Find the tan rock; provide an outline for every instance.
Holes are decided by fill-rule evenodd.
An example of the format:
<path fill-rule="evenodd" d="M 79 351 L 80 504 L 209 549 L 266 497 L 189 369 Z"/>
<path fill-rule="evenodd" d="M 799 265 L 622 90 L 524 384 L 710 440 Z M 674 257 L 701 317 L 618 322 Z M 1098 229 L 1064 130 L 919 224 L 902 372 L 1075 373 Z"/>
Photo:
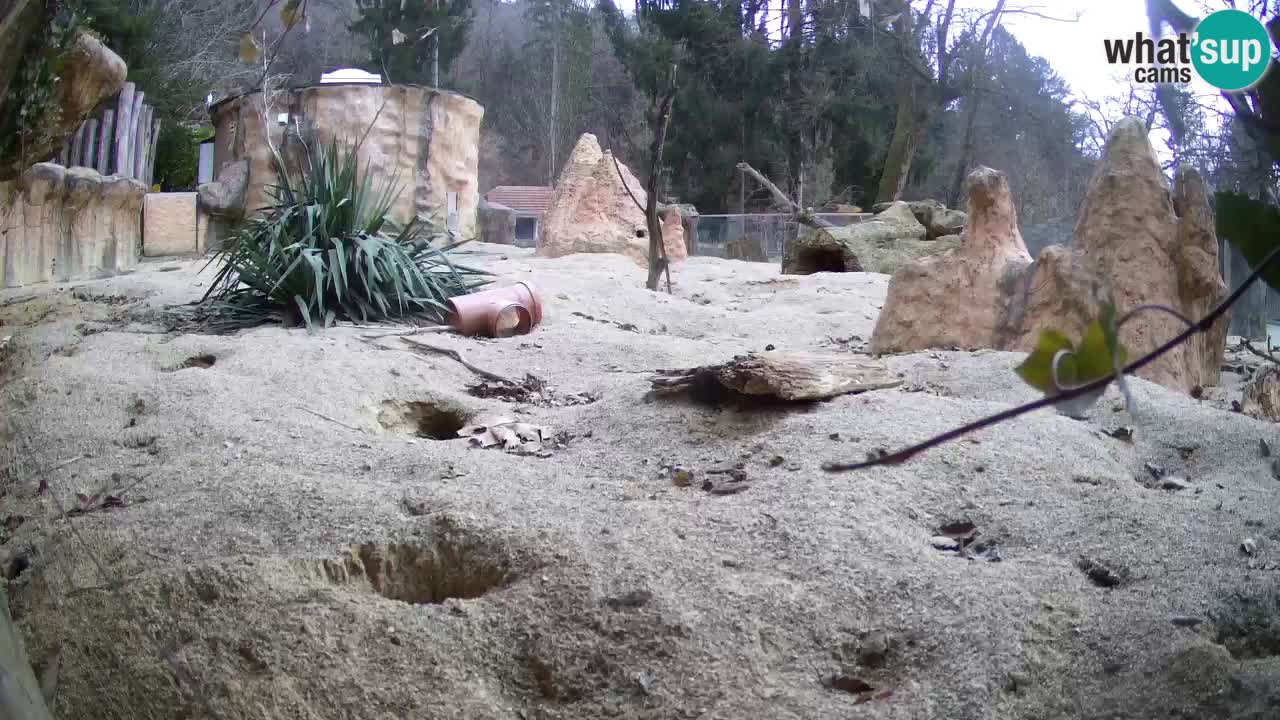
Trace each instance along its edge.
<path fill-rule="evenodd" d="M 1280 421 L 1280 367 L 1270 364 L 1259 367 L 1243 388 L 1240 411 L 1252 417 L 1272 421 Z"/>
<path fill-rule="evenodd" d="M 1144 304 L 1163 304 L 1195 320 L 1226 296 L 1226 288 L 1218 277 L 1217 242 L 1203 179 L 1193 170 L 1180 168 L 1172 194 L 1148 138 L 1145 124 L 1137 118 L 1125 118 L 1113 128 L 1100 163 L 1091 180 L 1074 232 L 1076 250 L 1083 257 L 1075 274 L 1093 272 L 1094 297 L 1076 300 L 1088 318 L 1096 314 L 1097 301 L 1109 292 L 1121 313 Z M 1197 386 L 1217 384 L 1229 317 L 1222 318 L 1209 333 L 1194 337 L 1138 371 L 1138 376 L 1187 393 Z M 1078 334 L 1082 319 L 1065 315 L 1061 308 L 1043 307 L 1050 283 L 1041 282 L 1047 269 L 1029 284 L 1033 289 L 1017 349 L 1031 349 L 1040 330 L 1052 327 Z M 1120 338 L 1134 356 L 1145 354 L 1173 338 L 1185 328 L 1182 322 L 1167 313 L 1147 311 L 1136 316 L 1121 329 Z"/>
<path fill-rule="evenodd" d="M 59 73 L 58 100 L 59 113 L 52 131 L 42 134 L 39 147 L 25 147 L 25 157 L 0 158 L 0 180 L 14 179 L 25 170 L 31 158 L 49 157 L 61 146 L 66 136 L 76 130 L 87 115 L 102 101 L 117 93 L 125 84 L 127 69 L 123 59 L 89 33 L 80 31 L 63 57 L 59 59 L 62 69 Z M 0 71 L 0 109 L 5 106 L 5 96 L 17 97 L 27 90 L 20 75 L 13 74 L 24 66 L 21 57 L 24 42 L 30 35 L 31 23 L 42 25 L 40 3 L 23 1 L 6 3 L 0 10 L 0 63 L 5 66 Z"/>
<path fill-rule="evenodd" d="M 1005 175 L 989 168 L 978 168 L 968 177 L 969 199 L 966 228 L 955 251 L 947 255 L 922 258 L 902 265 L 894 274 L 871 340 L 872 352 L 905 352 L 938 347 L 980 348 L 997 346 L 1008 318 L 1000 301 L 1002 284 L 1021 276 L 1031 261 L 1017 227 L 1016 212 Z M 934 246 L 943 241 L 937 240 L 926 243 Z"/>
<path fill-rule="evenodd" d="M 545 214 L 537 254 L 544 257 L 557 257 L 577 253 L 617 253 L 625 255 L 642 266 L 647 266 L 648 242 L 643 207 L 648 199 L 642 184 L 622 162 L 615 163 L 611 153 L 601 149 L 594 135 L 588 133 L 581 136 L 560 176 L 552 206 Z M 682 233 L 673 229 L 680 223 L 667 217 L 664 221 L 663 243 L 669 260 L 675 263 L 688 257 Z"/>
<path fill-rule="evenodd" d="M 201 184 L 197 189 L 199 206 L 205 212 L 214 217 L 223 217 L 233 220 L 241 219 L 245 213 L 245 198 L 249 183 L 250 167 L 248 159 L 242 159 L 225 164 L 221 169 L 217 181 Z"/>
<path fill-rule="evenodd" d="M 62 114 L 60 120 L 66 133 L 73 131 L 100 102 L 118 92 L 126 82 L 127 68 L 125 62 L 115 53 L 92 35 L 81 30 L 63 62 L 72 71 L 63 73 L 59 84 Z"/>
<path fill-rule="evenodd" d="M 136 245 L 139 235 L 142 199 L 145 189 L 138 181 L 117 176 L 102 177 L 90 168 L 65 169 L 54 163 L 39 163 L 29 168 L 19 179 L 0 183 L 0 287 L 17 287 L 51 281 L 90 279 L 132 268 L 136 263 Z"/>
<path fill-rule="evenodd" d="M 91 168 L 77 167 L 68 169 L 65 176 L 66 190 L 64 213 L 67 219 L 67 230 L 59 239 L 58 257 L 62 260 L 56 265 L 56 276 L 59 281 L 64 281 L 95 276 L 97 272 L 94 261 L 100 254 L 99 246 L 103 237 L 102 227 L 104 220 L 101 204 L 101 192 L 102 176 Z"/>
<path fill-rule="evenodd" d="M 1030 351 L 1043 330 L 1052 328 L 1076 338 L 1108 296 L 1122 313 L 1141 305 L 1160 304 L 1197 319 L 1224 298 L 1227 292 L 1217 272 L 1217 242 L 1203 179 L 1192 169 L 1180 169 L 1171 193 L 1140 120 L 1129 117 L 1115 126 L 1091 183 L 1075 228 L 1075 250 L 1050 245 L 1030 267 L 1014 211 L 1002 174 L 982 168 L 970 176 L 968 219 L 961 248 L 953 256 L 920 261 L 901 268 L 891 281 L 887 299 L 872 338 L 873 352 L 897 352 L 949 346 Z M 1224 317 L 1209 333 L 1197 336 L 1138 371 L 1140 377 L 1186 392 L 1217 382 L 1228 319 Z M 1130 319 L 1120 331 L 1121 340 L 1136 358 L 1175 337 L 1185 326 L 1167 313 L 1146 311 Z"/>
<path fill-rule="evenodd" d="M 904 263 L 922 257 L 944 253 L 955 248 L 956 244 L 925 241 L 926 229 L 920 224 L 907 203 L 897 201 L 871 219 L 841 227 L 830 227 L 818 229 L 802 228 L 794 242 L 788 243 L 782 264 L 783 274 L 809 274 L 815 272 L 874 272 L 891 274 Z"/>
<path fill-rule="evenodd" d="M 147 193 L 143 203 L 143 254 L 148 257 L 193 254 L 197 252 L 199 247 L 197 228 L 197 192 L 176 192 L 172 193 Z"/>
<path fill-rule="evenodd" d="M 661 212 L 660 219 L 662 229 L 664 248 L 680 247 L 684 252 L 680 257 L 672 259 L 669 252 L 668 257 L 674 261 L 688 258 L 688 246 L 686 240 L 682 214 L 678 208 L 670 207 Z"/>

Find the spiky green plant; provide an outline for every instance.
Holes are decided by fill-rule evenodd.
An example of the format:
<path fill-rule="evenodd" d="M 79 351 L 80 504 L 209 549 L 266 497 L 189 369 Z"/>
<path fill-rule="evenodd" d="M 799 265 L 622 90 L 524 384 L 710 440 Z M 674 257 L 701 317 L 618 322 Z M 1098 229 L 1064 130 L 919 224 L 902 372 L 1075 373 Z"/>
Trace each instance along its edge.
<path fill-rule="evenodd" d="M 398 194 L 399 186 L 393 177 L 375 188 L 372 173 L 361 172 L 354 147 L 331 144 L 304 147 L 293 167 L 286 167 L 278 155 L 272 161 L 278 181 L 267 189 L 272 201 L 259 216 L 249 220 L 210 261 L 221 266 L 205 297 L 212 323 L 226 330 L 273 322 L 329 326 L 339 319 L 366 322 L 409 320 L 443 322 L 447 314 L 446 301 L 488 283 L 487 272 L 454 264 L 448 255 L 467 240 L 438 247 L 433 244 L 430 229 L 417 220 L 399 228 L 386 217 Z"/>

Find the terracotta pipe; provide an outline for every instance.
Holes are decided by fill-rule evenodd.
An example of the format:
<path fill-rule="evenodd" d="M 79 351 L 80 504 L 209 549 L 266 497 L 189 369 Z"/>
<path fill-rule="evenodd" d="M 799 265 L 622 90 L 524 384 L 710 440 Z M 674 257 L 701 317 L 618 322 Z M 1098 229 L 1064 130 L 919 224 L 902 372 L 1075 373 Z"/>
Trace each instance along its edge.
<path fill-rule="evenodd" d="M 507 337 L 526 334 L 542 320 L 541 304 L 535 288 L 530 283 L 520 282 L 513 285 L 455 297 L 447 301 L 449 309 L 449 324 L 465 336 L 484 335 L 490 337 Z"/>

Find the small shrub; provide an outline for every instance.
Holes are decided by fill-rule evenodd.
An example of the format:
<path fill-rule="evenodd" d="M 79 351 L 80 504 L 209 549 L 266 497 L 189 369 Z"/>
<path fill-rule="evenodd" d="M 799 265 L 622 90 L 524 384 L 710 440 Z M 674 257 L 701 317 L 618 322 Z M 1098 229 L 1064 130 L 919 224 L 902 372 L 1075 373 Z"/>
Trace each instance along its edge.
<path fill-rule="evenodd" d="M 273 200 L 261 215 L 249 221 L 210 262 L 222 265 L 204 298 L 212 304 L 210 322 L 227 330 L 271 322 L 329 326 L 338 319 L 364 322 L 413 319 L 442 323 L 447 313 L 445 301 L 489 282 L 485 272 L 452 264 L 448 254 L 466 241 L 435 247 L 428 229 L 416 220 L 401 229 L 385 218 L 399 191 L 394 179 L 375 191 L 371 175 L 360 171 L 354 147 L 306 146 L 288 169 L 278 156 L 273 162 L 278 180 L 268 191 Z"/>
<path fill-rule="evenodd" d="M 176 122 L 162 122 L 156 145 L 156 155 L 154 173 L 154 182 L 167 192 L 191 191 L 196 190 L 200 144 L 210 133 L 206 128 L 192 128 Z"/>

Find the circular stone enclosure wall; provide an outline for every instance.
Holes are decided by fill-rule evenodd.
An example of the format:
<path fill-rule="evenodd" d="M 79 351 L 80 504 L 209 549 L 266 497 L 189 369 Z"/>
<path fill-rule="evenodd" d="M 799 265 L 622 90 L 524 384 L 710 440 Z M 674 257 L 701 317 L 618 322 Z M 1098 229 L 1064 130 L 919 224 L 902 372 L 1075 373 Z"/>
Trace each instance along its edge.
<path fill-rule="evenodd" d="M 478 202 L 478 141 L 484 109 L 478 102 L 464 95 L 440 89 L 409 85 L 324 84 L 276 92 L 266 101 L 261 91 L 229 98 L 211 106 L 210 112 L 215 129 L 214 151 L 215 181 L 229 164 L 245 158 L 249 163 L 249 178 L 244 207 L 250 214 L 271 202 L 267 190 L 275 181 L 268 140 L 286 154 L 300 151 L 299 128 L 310 143 L 360 144 L 359 157 L 362 169 L 374 172 L 374 184 L 395 180 L 401 189 L 388 217 L 400 225 L 418 217 L 444 230 L 452 211 L 458 234 L 465 238 L 475 237 Z"/>

